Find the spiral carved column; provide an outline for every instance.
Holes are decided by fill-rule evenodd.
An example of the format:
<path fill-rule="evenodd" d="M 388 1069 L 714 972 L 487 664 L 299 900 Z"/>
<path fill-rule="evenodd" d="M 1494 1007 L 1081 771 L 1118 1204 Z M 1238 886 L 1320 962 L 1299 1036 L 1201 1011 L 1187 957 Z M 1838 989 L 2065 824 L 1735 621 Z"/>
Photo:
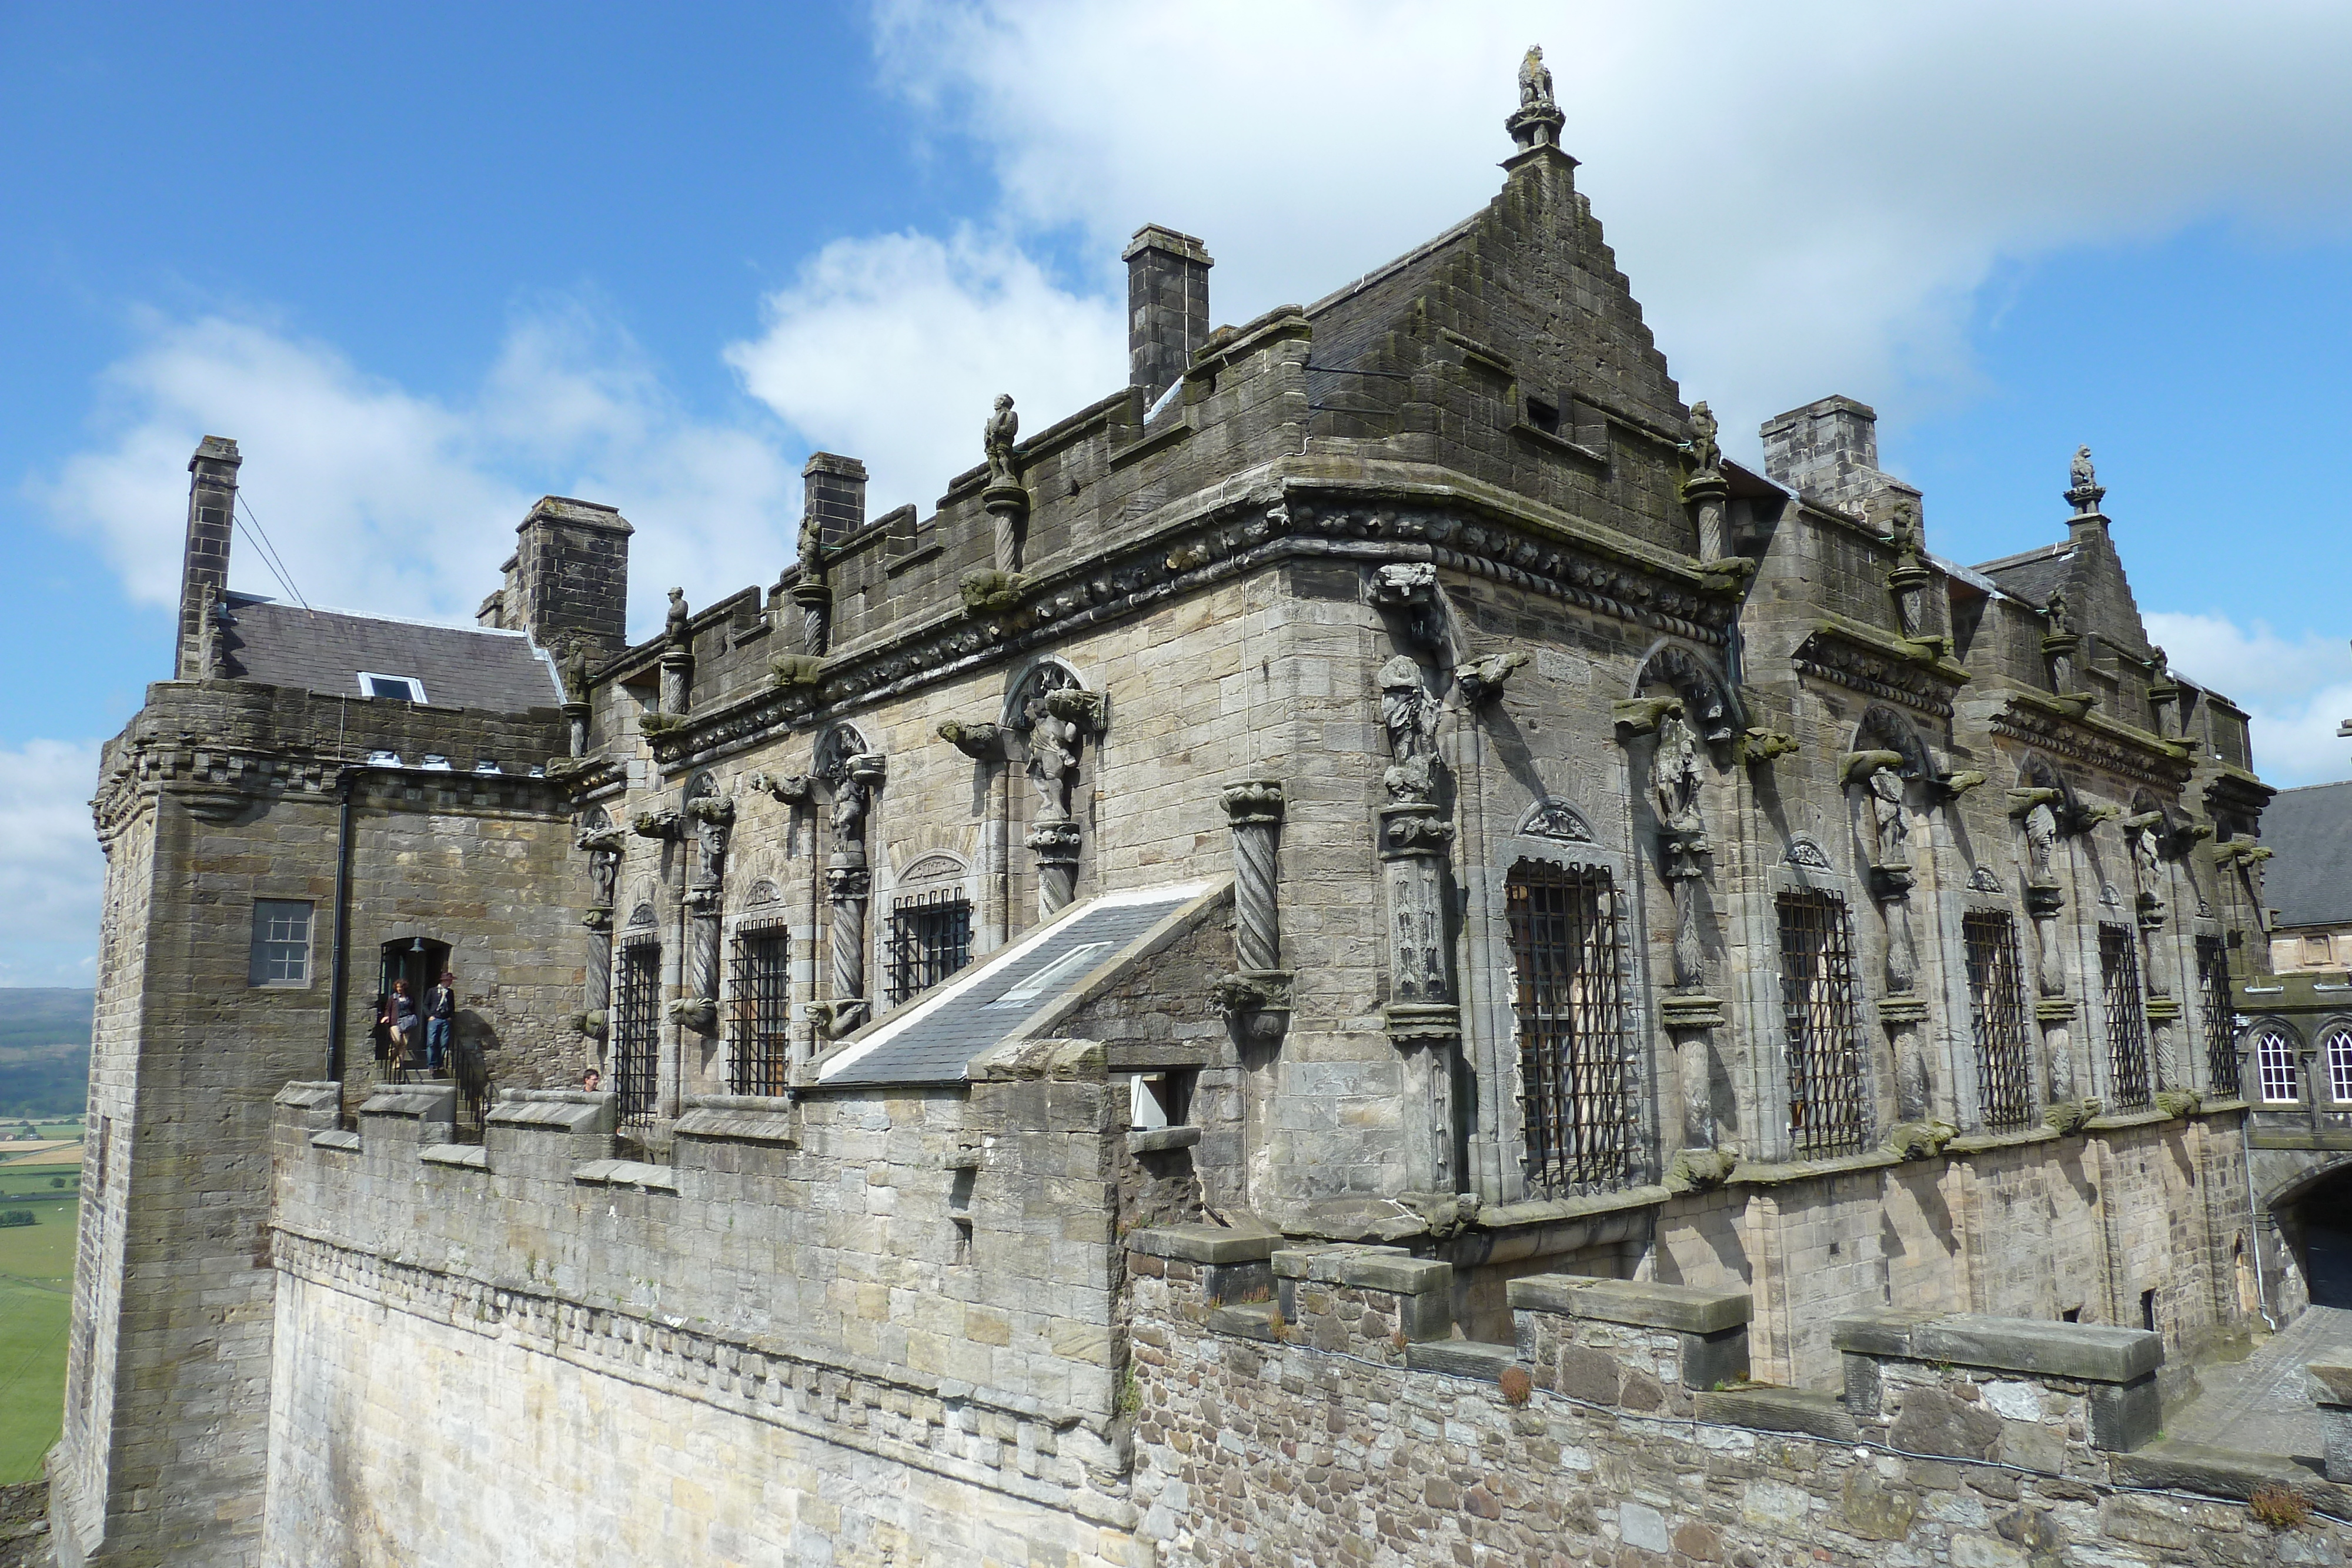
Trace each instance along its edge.
<path fill-rule="evenodd" d="M 1278 835 L 1285 807 L 1281 783 L 1275 780 L 1252 780 L 1226 788 L 1222 798 L 1231 825 L 1234 860 L 1238 971 L 1218 981 L 1213 999 L 1244 1040 L 1269 1045 L 1285 1034 L 1289 1018 L 1292 974 L 1281 967 L 1276 884 Z"/>

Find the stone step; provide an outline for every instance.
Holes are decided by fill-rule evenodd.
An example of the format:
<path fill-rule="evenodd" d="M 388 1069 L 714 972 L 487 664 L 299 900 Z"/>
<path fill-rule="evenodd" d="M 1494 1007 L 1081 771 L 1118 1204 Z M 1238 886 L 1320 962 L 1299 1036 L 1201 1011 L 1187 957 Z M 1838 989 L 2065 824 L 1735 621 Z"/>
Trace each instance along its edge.
<path fill-rule="evenodd" d="M 1275 1302 L 1265 1301 L 1217 1307 L 1209 1313 L 1207 1325 L 1211 1332 L 1255 1340 L 1264 1343 L 1279 1343 L 1285 1335 L 1276 1332 L 1280 1311 Z"/>
<path fill-rule="evenodd" d="M 1406 1355 L 1409 1369 L 1435 1372 L 1497 1383 L 1505 1368 L 1517 1362 L 1517 1349 L 1512 1345 L 1465 1340 L 1441 1340 L 1409 1344 Z"/>

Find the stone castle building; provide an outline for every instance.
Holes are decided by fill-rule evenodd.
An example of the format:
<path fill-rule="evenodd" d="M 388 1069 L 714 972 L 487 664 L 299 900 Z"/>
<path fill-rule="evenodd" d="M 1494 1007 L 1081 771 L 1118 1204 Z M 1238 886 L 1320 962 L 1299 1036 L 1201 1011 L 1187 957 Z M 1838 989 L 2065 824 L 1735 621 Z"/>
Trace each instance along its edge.
<path fill-rule="evenodd" d="M 472 629 L 307 611 L 227 590 L 236 444 L 209 436 L 194 455 L 176 667 L 106 751 L 94 812 L 110 861 L 66 1430 L 50 1463 L 56 1540 L 67 1563 L 1181 1563 L 1770 1559 L 1818 1544 L 1836 1562 L 2025 1554 L 2096 1535 L 2114 1562 L 2158 1562 L 2130 1469 L 2197 1353 L 2308 1298 L 2299 1207 L 2343 1192 L 2352 1091 L 2271 1104 L 2250 1041 L 2343 1030 L 2325 973 L 2284 995 L 2262 916 L 2263 808 L 2242 712 L 2148 644 L 2086 451 L 2041 549 L 1969 569 L 1934 554 L 1921 492 L 1878 467 L 1872 410 L 1833 396 L 1769 421 L 1760 474 L 1724 458 L 1706 404 L 1685 404 L 1557 140 L 1562 117 L 1532 56 L 1500 193 L 1457 227 L 1318 301 L 1212 329 L 1203 242 L 1149 226 L 1130 245 L 1130 383 L 1025 436 L 1007 399 L 935 510 L 869 515 L 856 458 L 812 457 L 798 555 L 776 578 L 626 640 L 628 521 L 591 501 L 543 499 Z M 453 1082 L 400 1074 L 369 1049 L 375 998 L 447 966 L 464 996 Z"/>

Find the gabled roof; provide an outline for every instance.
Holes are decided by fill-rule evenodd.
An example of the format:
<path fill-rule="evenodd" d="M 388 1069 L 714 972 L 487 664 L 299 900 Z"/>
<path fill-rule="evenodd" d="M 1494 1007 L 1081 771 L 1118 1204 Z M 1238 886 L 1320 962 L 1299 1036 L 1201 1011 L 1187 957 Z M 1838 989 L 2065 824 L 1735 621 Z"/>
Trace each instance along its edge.
<path fill-rule="evenodd" d="M 1974 570 L 1993 581 L 2002 592 L 2037 608 L 2045 605 L 2052 591 L 2064 584 L 2075 552 L 2070 542 L 2049 546 L 1979 565 Z"/>
<path fill-rule="evenodd" d="M 2278 912 L 2282 925 L 2303 926 L 2352 923 L 2352 780 L 2281 791 L 2263 812 L 2260 840 L 2275 853 L 2263 869 L 2263 903 Z"/>
<path fill-rule="evenodd" d="M 362 696 L 361 673 L 416 679 L 430 705 L 514 713 L 559 706 L 563 696 L 552 663 L 520 632 L 448 626 L 326 610 L 309 610 L 248 595 L 230 593 L 225 600 L 229 622 L 222 639 L 226 673 L 246 680 L 337 695 Z"/>

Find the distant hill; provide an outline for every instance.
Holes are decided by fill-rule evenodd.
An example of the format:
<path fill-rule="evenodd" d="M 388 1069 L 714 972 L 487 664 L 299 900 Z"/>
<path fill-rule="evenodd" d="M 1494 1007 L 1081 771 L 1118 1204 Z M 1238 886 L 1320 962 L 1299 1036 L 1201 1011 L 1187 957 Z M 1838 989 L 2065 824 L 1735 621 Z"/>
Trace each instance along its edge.
<path fill-rule="evenodd" d="M 83 1110 L 86 1100 L 94 992 L 89 989 L 41 988 L 0 988 L 0 1116 L 68 1115 Z"/>

